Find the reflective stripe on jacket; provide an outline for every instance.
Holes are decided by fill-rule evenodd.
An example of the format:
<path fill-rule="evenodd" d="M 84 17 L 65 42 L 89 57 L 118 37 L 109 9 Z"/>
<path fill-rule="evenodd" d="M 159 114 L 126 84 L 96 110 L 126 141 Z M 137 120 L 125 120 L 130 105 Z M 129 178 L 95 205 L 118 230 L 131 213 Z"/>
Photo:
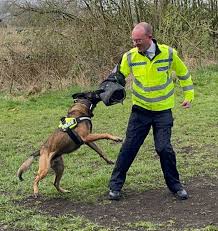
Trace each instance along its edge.
<path fill-rule="evenodd" d="M 179 79 L 180 85 L 183 89 L 185 100 L 192 101 L 194 97 L 194 92 L 193 85 L 190 74 L 187 68 L 183 62 L 178 56 L 176 51 L 170 47 L 165 45 L 161 45 L 157 44 L 158 48 L 161 51 L 151 60 L 138 52 L 138 48 L 133 48 L 128 52 L 123 55 L 119 68 L 119 70 L 126 78 L 131 72 L 133 75 L 132 98 L 133 104 L 144 108 L 148 110 L 159 111 L 169 109 L 174 107 L 174 85 L 171 74 L 174 70 Z"/>

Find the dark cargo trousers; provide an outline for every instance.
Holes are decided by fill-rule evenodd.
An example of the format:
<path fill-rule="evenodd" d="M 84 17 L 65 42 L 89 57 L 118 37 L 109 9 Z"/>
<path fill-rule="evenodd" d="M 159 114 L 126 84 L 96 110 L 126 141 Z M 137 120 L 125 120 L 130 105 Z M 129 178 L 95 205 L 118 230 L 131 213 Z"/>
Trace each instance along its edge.
<path fill-rule="evenodd" d="M 171 136 L 171 129 L 173 125 L 173 119 L 171 110 L 160 111 L 158 112 L 146 110 L 136 106 L 133 106 L 129 121 L 125 140 L 120 150 L 109 184 L 110 189 L 114 191 L 120 191 L 124 184 L 126 177 L 127 172 L 133 161 L 140 147 L 143 143 L 152 126 L 153 132 L 154 141 L 156 152 L 159 154 L 161 166 L 166 183 L 170 191 L 174 193 L 181 189 L 182 187 L 179 180 L 179 174 L 176 167 L 176 157 L 170 142 Z"/>

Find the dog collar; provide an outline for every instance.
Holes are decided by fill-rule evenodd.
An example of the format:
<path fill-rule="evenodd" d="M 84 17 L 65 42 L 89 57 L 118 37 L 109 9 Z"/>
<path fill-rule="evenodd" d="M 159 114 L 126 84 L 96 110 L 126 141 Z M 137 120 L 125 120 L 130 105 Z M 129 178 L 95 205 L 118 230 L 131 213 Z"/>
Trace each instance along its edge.
<path fill-rule="evenodd" d="M 93 110 L 93 109 L 97 106 L 93 104 L 88 100 L 76 99 L 75 98 L 73 102 L 76 103 L 80 103 L 85 105 L 90 111 L 91 118 L 92 117 L 94 116 L 92 112 Z"/>

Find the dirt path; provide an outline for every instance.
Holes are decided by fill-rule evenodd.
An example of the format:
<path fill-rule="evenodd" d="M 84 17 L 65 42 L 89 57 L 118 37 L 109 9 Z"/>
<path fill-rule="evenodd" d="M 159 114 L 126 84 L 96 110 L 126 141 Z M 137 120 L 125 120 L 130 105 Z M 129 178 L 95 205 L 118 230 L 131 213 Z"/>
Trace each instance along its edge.
<path fill-rule="evenodd" d="M 134 223 L 140 221 L 149 221 L 155 224 L 169 224 L 169 220 L 171 225 L 165 226 L 157 230 L 184 230 L 184 228 L 202 228 L 209 225 L 214 225 L 218 226 L 218 182 L 209 182 L 205 179 L 197 180 L 187 183 L 186 187 L 190 195 L 189 200 L 181 201 L 175 198 L 167 189 L 153 190 L 145 191 L 141 193 L 130 191 L 125 191 L 123 199 L 120 201 L 108 201 L 106 195 L 99 198 L 97 204 L 77 203 L 61 198 L 62 197 L 49 199 L 43 198 L 38 199 L 37 204 L 34 198 L 30 197 L 19 203 L 28 207 L 37 206 L 40 211 L 48 213 L 54 216 L 68 214 L 83 216 L 94 222 L 107 227 L 114 228 L 117 230 L 146 230 L 144 229 L 126 227 L 128 222 Z"/>

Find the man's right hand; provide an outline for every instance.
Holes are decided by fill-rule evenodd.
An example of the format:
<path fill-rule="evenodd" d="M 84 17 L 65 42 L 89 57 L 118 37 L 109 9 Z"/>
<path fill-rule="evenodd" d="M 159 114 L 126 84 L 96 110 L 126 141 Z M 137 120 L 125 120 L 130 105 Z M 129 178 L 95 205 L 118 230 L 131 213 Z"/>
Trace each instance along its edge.
<path fill-rule="evenodd" d="M 187 109 L 191 107 L 191 102 L 187 101 L 189 100 L 184 100 L 181 106 L 185 109 Z"/>

